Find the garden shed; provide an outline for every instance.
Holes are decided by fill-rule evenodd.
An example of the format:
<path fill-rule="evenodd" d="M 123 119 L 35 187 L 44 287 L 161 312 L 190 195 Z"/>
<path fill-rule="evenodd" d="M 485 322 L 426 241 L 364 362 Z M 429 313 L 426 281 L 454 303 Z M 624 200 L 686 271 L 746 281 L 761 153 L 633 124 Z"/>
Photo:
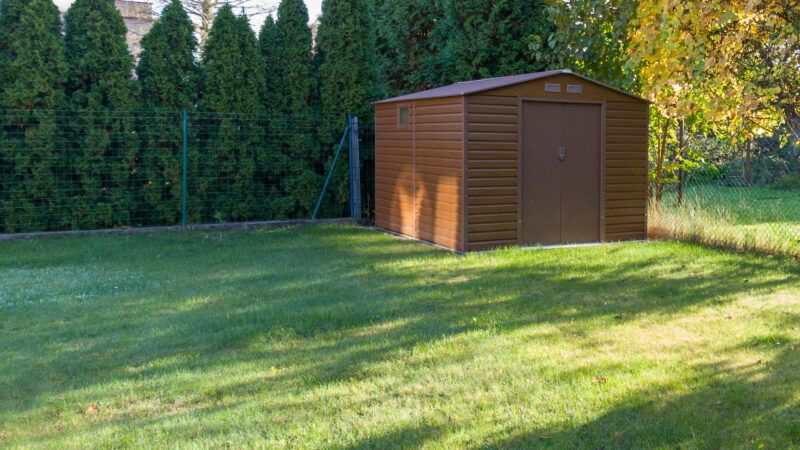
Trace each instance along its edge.
<path fill-rule="evenodd" d="M 375 199 L 375 226 L 462 252 L 509 245 L 546 245 L 646 239 L 647 178 L 648 101 L 565 69 L 465 82 L 376 102 Z"/>

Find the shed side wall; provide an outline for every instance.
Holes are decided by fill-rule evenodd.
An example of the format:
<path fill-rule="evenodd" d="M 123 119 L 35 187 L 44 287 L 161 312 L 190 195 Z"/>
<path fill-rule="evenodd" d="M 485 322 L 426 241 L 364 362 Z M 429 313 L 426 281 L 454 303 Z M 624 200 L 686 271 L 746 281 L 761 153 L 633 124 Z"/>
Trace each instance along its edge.
<path fill-rule="evenodd" d="M 375 187 L 376 208 L 375 213 L 375 222 L 377 227 L 416 238 L 415 225 L 414 182 L 413 127 L 398 128 L 398 104 L 378 104 L 376 108 Z M 413 126 L 413 108 L 410 108 L 410 121 Z"/>
<path fill-rule="evenodd" d="M 416 236 L 420 239 L 460 251 L 464 251 L 463 218 L 464 142 L 464 122 L 463 97 L 449 97 L 439 99 L 419 100 L 414 102 L 414 136 L 415 174 Z"/>
<path fill-rule="evenodd" d="M 648 162 L 647 150 L 649 106 L 644 102 L 618 101 L 607 101 L 606 109 L 605 191 L 605 241 L 638 240 L 646 239 L 647 234 L 646 213 L 647 204 Z"/>
<path fill-rule="evenodd" d="M 445 98 L 376 105 L 376 148 L 375 152 L 376 178 L 376 227 L 434 243 L 460 252 L 465 249 L 463 229 L 464 133 L 464 118 L 463 97 Z M 405 129 L 398 126 L 398 106 L 410 106 L 410 126 Z"/>

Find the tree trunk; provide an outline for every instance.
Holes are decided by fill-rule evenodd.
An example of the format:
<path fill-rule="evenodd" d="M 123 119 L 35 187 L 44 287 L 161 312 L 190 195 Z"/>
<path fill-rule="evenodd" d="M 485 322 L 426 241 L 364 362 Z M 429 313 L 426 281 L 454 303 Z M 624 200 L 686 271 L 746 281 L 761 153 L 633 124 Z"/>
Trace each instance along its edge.
<path fill-rule="evenodd" d="M 202 0 L 201 5 L 201 18 L 199 37 L 199 41 L 202 46 L 205 43 L 210 33 L 215 14 L 216 0 Z"/>
<path fill-rule="evenodd" d="M 751 144 L 752 142 L 750 138 L 747 138 L 745 145 L 745 150 L 744 173 L 744 181 L 745 185 L 751 185 Z"/>
<path fill-rule="evenodd" d="M 666 153 L 666 148 L 668 135 L 671 123 L 671 121 L 668 117 L 664 122 L 660 132 L 658 143 L 656 166 L 654 181 L 655 187 L 655 202 L 656 206 L 660 205 L 663 195 L 664 184 L 663 179 L 663 170 Z"/>
<path fill-rule="evenodd" d="M 683 166 L 685 155 L 685 123 L 684 118 L 681 118 L 679 122 L 679 160 L 681 165 L 678 170 L 678 204 L 683 206 L 685 175 Z"/>

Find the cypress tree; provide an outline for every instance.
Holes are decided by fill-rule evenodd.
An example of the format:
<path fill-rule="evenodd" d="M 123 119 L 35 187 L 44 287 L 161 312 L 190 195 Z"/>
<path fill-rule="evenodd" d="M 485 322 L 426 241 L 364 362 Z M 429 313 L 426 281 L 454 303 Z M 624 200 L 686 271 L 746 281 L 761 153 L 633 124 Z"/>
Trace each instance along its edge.
<path fill-rule="evenodd" d="M 126 27 L 112 0 L 76 0 L 66 13 L 65 47 L 68 70 L 67 87 L 71 108 L 78 110 L 73 128 L 76 146 L 72 170 L 77 174 L 76 180 L 78 193 L 73 212 L 77 226 L 81 228 L 128 225 L 135 225 L 134 173 L 136 169 L 137 146 L 131 113 L 134 103 L 134 85 L 131 79 L 134 58 L 128 53 L 125 37 Z"/>
<path fill-rule="evenodd" d="M 275 132 L 279 133 L 285 164 L 282 176 L 283 196 L 276 204 L 280 215 L 295 217 L 310 217 L 321 185 L 321 177 L 313 171 L 314 164 L 319 158 L 318 149 L 312 132 L 316 128 L 312 104 L 314 78 L 312 72 L 312 37 L 308 22 L 308 13 L 303 0 L 282 0 L 279 6 L 276 27 L 277 47 L 276 45 L 278 82 L 272 87 L 278 94 L 278 111 L 280 115 Z"/>
<path fill-rule="evenodd" d="M 182 190 L 182 125 L 181 110 L 193 111 L 196 102 L 199 85 L 199 72 L 194 56 L 197 45 L 193 25 L 179 0 L 172 0 L 163 10 L 161 15 L 141 41 L 142 49 L 137 71 L 141 94 L 141 109 L 146 113 L 140 118 L 142 170 L 143 174 L 142 193 L 146 209 L 144 213 L 149 223 L 178 223 L 181 214 Z M 199 152 L 195 144 L 188 147 L 189 174 L 195 176 Z M 189 211 L 193 220 L 199 219 L 200 200 L 196 195 L 188 197 Z"/>
<path fill-rule="evenodd" d="M 446 39 L 447 43 L 437 61 L 443 75 L 442 84 L 475 79 L 526 73 L 544 69 L 542 65 L 536 62 L 530 46 L 532 36 L 548 36 L 553 30 L 553 26 L 546 14 L 545 0 L 445 0 L 447 17 L 436 32 L 438 39 Z"/>
<path fill-rule="evenodd" d="M 280 97 L 279 92 L 279 86 L 281 79 L 279 72 L 280 64 L 278 30 L 275 22 L 272 16 L 267 16 L 261 27 L 258 39 L 259 48 L 264 66 L 264 108 L 267 115 L 276 115 L 280 113 L 280 105 L 278 104 Z"/>
<path fill-rule="evenodd" d="M 373 121 L 372 102 L 379 96 L 375 31 L 370 2 L 366 0 L 324 0 L 322 4 L 322 14 L 317 37 L 317 55 L 320 59 L 319 68 L 321 107 L 324 118 L 320 133 L 323 149 L 331 156 L 346 125 L 347 114 L 352 113 L 359 117 L 364 128 L 368 128 Z M 338 207 L 330 213 L 342 214 L 346 212 L 349 194 L 347 174 L 348 157 L 344 154 L 336 171 L 336 180 L 333 184 L 333 201 Z M 362 153 L 363 159 L 370 159 L 367 148 Z"/>
<path fill-rule="evenodd" d="M 381 79 L 386 95 L 393 96 L 423 90 L 442 85 L 445 77 L 440 66 L 440 58 L 449 38 L 442 28 L 446 15 L 444 0 L 410 0 L 401 2 L 390 0 L 377 0 L 377 44 L 380 57 L 379 63 Z"/>
<path fill-rule="evenodd" d="M 29 0 L 0 0 L 0 92 L 9 82 L 6 73 L 13 59 L 10 47 L 15 37 L 15 32 L 18 26 L 22 11 Z M 0 179 L 8 179 L 11 175 L 12 161 L 5 161 L 4 153 L 0 150 Z M 0 200 L 6 197 L 3 192 L 5 183 L 0 182 Z M 3 223 L 3 208 L 0 208 L 0 223 Z M 0 129 L 0 139 L 3 138 L 4 130 Z"/>
<path fill-rule="evenodd" d="M 283 89 L 282 85 L 280 51 L 281 42 L 278 35 L 278 28 L 272 16 L 267 16 L 259 32 L 259 48 L 264 66 L 264 80 L 263 103 L 266 116 L 265 123 L 265 136 L 266 142 L 261 147 L 257 158 L 258 178 L 263 181 L 264 189 L 264 209 L 272 214 L 266 218 L 272 219 L 286 216 L 291 205 L 285 200 L 287 195 L 282 186 L 288 163 L 288 158 L 283 152 L 283 142 L 286 120 L 283 114 L 282 101 Z"/>
<path fill-rule="evenodd" d="M 263 113 L 264 70 L 255 36 L 245 16 L 235 16 L 230 6 L 226 5 L 219 10 L 204 49 L 203 64 L 203 76 L 204 90 L 201 100 L 202 109 L 206 114 L 207 119 L 204 123 L 208 147 L 204 156 L 205 170 L 205 189 L 208 193 L 209 217 L 217 221 L 244 220 L 260 218 L 259 203 L 264 197 L 263 186 L 256 182 L 256 161 L 259 149 L 263 142 L 263 122 L 257 117 Z"/>
<path fill-rule="evenodd" d="M 7 109 L 3 117 L 4 126 L 3 153 L 12 170 L 4 176 L 5 183 L 4 222 L 6 232 L 58 229 L 65 226 L 69 216 L 64 209 L 66 192 L 64 184 L 60 178 L 65 156 L 58 147 L 58 123 L 55 110 L 63 107 L 63 86 L 66 70 L 59 12 L 51 0 L 31 0 L 19 15 L 19 25 L 15 30 L 15 38 L 7 48 L 10 59 L 5 67 L 6 82 L 2 94 L 2 108 Z"/>
<path fill-rule="evenodd" d="M 6 73 L 13 60 L 12 48 L 13 42 L 19 38 L 17 31 L 23 11 L 30 0 L 0 0 L 0 86 L 4 86 L 10 81 L 6 77 L 11 75 Z"/>

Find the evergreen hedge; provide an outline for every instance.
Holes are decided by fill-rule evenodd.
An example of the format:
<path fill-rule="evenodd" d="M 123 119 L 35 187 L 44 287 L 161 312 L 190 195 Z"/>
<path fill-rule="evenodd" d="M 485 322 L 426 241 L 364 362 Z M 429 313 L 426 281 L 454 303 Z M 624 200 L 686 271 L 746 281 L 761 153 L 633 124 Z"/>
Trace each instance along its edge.
<path fill-rule="evenodd" d="M 202 130 L 204 146 L 202 159 L 204 180 L 202 190 L 205 194 L 207 217 L 214 221 L 241 221 L 255 218 L 265 198 L 265 185 L 257 178 L 257 161 L 261 156 L 262 144 L 265 140 L 265 124 L 252 118 L 263 115 L 264 72 L 263 65 L 255 36 L 246 17 L 234 15 L 231 6 L 225 5 L 217 14 L 203 52 L 203 90 L 200 101 L 200 111 L 205 113 Z"/>
<path fill-rule="evenodd" d="M 125 36 L 127 29 L 112 0 L 76 0 L 66 13 L 65 43 L 68 72 L 66 86 L 70 109 L 80 111 L 74 117 L 71 129 L 72 154 L 76 185 L 72 205 L 72 213 L 76 228 L 93 228 L 129 225 L 137 222 L 137 194 L 135 174 L 138 154 L 137 136 L 131 115 L 123 114 L 135 110 L 134 95 L 135 85 L 132 80 L 133 58 L 128 52 Z"/>
<path fill-rule="evenodd" d="M 69 226 L 69 215 L 64 214 L 68 201 L 69 186 L 63 176 L 63 162 L 58 159 L 59 117 L 54 111 L 64 106 L 63 86 L 66 70 L 59 12 L 51 0 L 31 0 L 20 13 L 15 38 L 6 48 L 8 59 L 4 69 L 6 80 L 0 98 L 3 110 L 0 152 L 3 160 L 8 162 L 7 169 L 2 175 L 3 192 L 2 215 L 5 231 L 41 231 Z"/>
<path fill-rule="evenodd" d="M 0 232 L 170 224 L 181 221 L 183 140 L 181 110 L 188 112 L 188 218 L 191 223 L 309 217 L 350 113 L 361 118 L 363 168 L 372 164 L 371 132 L 373 117 L 371 102 L 382 97 L 430 88 L 456 81 L 539 70 L 527 45 L 532 35 L 546 36 L 553 30 L 544 13 L 544 0 L 407 0 L 325 0 L 314 49 L 304 0 L 281 0 L 276 18 L 266 17 L 257 39 L 244 15 L 238 17 L 228 5 L 219 10 L 204 48 L 198 51 L 193 25 L 179 0 L 171 0 L 142 42 L 140 61 L 135 70 L 125 39 L 126 27 L 112 0 L 76 0 L 66 13 L 63 33 L 53 0 L 0 0 Z M 349 192 L 347 153 L 341 158 L 322 211 L 326 215 L 346 215 Z M 368 209 L 372 181 L 365 175 L 362 192 Z"/>
<path fill-rule="evenodd" d="M 172 0 L 163 10 L 148 34 L 141 41 L 142 50 L 136 72 L 141 92 L 140 111 L 137 127 L 140 131 L 140 146 L 143 203 L 150 206 L 144 218 L 147 224 L 179 223 L 181 217 L 181 208 L 183 197 L 182 173 L 183 157 L 183 132 L 181 111 L 193 112 L 197 101 L 199 85 L 199 69 L 194 57 L 197 47 L 193 24 L 178 0 Z M 202 208 L 202 198 L 197 195 L 188 196 L 189 221 L 199 221 Z M 188 173 L 197 175 L 200 153 L 196 144 L 188 147 Z M 192 129 L 192 142 L 196 135 Z"/>

